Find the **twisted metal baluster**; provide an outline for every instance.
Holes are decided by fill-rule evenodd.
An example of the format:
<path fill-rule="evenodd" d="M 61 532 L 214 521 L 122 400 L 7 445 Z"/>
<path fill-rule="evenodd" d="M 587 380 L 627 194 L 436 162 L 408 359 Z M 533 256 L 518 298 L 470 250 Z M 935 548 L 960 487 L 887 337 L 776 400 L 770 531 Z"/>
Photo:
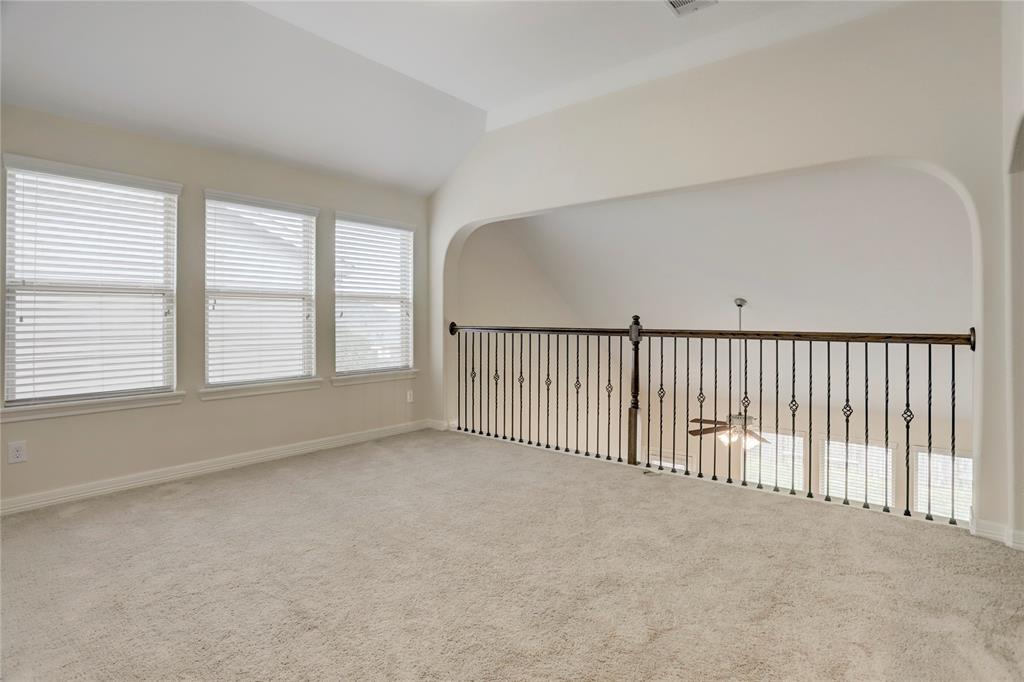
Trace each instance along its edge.
<path fill-rule="evenodd" d="M 826 488 L 826 492 L 824 500 L 827 502 L 831 502 L 830 489 L 831 474 L 830 469 L 831 416 L 831 342 L 826 342 L 827 385 L 826 412 L 826 430 L 825 453 L 826 477 L 825 476 Z"/>
<path fill-rule="evenodd" d="M 795 395 L 795 382 L 796 377 L 795 368 L 796 350 L 795 339 L 792 343 L 792 352 L 791 357 L 792 375 L 791 399 L 789 406 L 791 413 L 791 487 L 789 493 L 791 495 L 795 495 L 795 467 L 796 435 L 795 425 L 798 406 Z"/>
<path fill-rule="evenodd" d="M 484 362 L 484 372 L 481 376 L 482 387 L 484 392 L 484 399 L 481 406 L 484 413 L 483 421 L 485 425 L 486 432 L 485 436 L 490 437 L 490 345 L 490 340 L 491 334 L 483 334 L 485 364 Z"/>
<path fill-rule="evenodd" d="M 527 444 L 532 446 L 533 442 L 532 440 L 533 410 L 532 406 L 533 384 L 532 334 L 527 334 L 527 341 L 528 342 L 527 359 L 527 422 L 526 426 L 527 430 Z"/>
<path fill-rule="evenodd" d="M 690 338 L 687 336 L 685 349 L 686 353 L 686 411 L 684 429 L 689 429 L 690 411 L 690 391 L 691 387 L 690 378 Z M 684 432 L 685 453 L 684 456 L 684 475 L 690 476 L 689 461 L 689 434 Z"/>
<path fill-rule="evenodd" d="M 931 493 L 932 483 L 932 402 L 933 395 L 932 368 L 932 344 L 927 345 L 928 372 L 927 379 L 928 383 L 927 388 L 927 458 L 928 470 L 927 507 L 926 520 L 933 520 L 932 511 L 932 497 Z"/>
<path fill-rule="evenodd" d="M 569 437 L 570 419 L 569 420 L 570 408 L 570 344 L 569 337 L 567 334 L 566 343 L 566 366 L 565 375 L 566 379 L 565 383 L 566 389 L 565 412 L 565 439 L 564 452 L 568 453 L 570 451 L 569 446 L 570 441 Z"/>
<path fill-rule="evenodd" d="M 559 441 L 559 433 L 560 389 L 559 373 L 560 345 L 560 335 L 555 335 L 556 342 L 555 355 L 555 409 L 554 413 L 555 421 L 555 439 L 554 448 L 556 451 L 560 450 Z"/>
<path fill-rule="evenodd" d="M 951 445 L 951 501 L 949 523 L 951 525 L 957 525 L 956 517 L 955 500 L 956 458 L 956 431 L 955 422 L 956 400 L 956 365 L 955 361 L 956 353 L 956 345 L 951 345 Z"/>
<path fill-rule="evenodd" d="M 866 509 L 870 509 L 869 500 L 869 416 L 869 344 L 865 341 L 864 348 L 864 358 L 865 362 L 864 373 L 865 380 L 864 419 L 864 501 L 862 507 Z"/>
<path fill-rule="evenodd" d="M 495 363 L 493 381 L 494 379 L 494 425 L 493 438 L 499 438 L 498 428 L 499 422 L 498 417 L 499 401 L 499 386 L 501 375 L 498 366 L 499 355 L 498 344 L 499 337 L 495 334 L 494 339 Z"/>
<path fill-rule="evenodd" d="M 697 400 L 699 405 L 699 423 L 700 429 L 703 429 L 703 410 L 706 397 L 703 391 L 704 365 L 704 338 L 700 336 L 699 343 L 700 360 L 699 363 L 699 392 L 697 396 Z M 703 434 L 698 437 L 698 478 L 703 478 L 702 462 Z"/>
<path fill-rule="evenodd" d="M 541 414 L 542 402 L 542 398 L 541 387 L 543 382 L 541 380 L 541 369 L 542 335 L 538 334 L 538 339 L 537 347 L 538 351 L 537 360 L 537 383 L 536 387 L 537 399 L 536 413 L 537 421 L 537 439 L 535 443 L 537 447 L 541 447 L 541 441 L 540 436 L 542 432 Z"/>
<path fill-rule="evenodd" d="M 678 384 L 677 377 L 677 369 L 678 337 L 673 337 L 673 365 L 672 420 L 672 462 L 671 473 L 677 473 L 676 466 L 676 442 L 677 420 L 677 412 L 676 408 L 677 398 L 677 388 Z"/>
<path fill-rule="evenodd" d="M 605 388 L 607 395 L 607 430 L 606 439 L 607 445 L 606 460 L 612 460 L 611 422 L 612 402 L 612 395 L 614 388 L 612 381 L 612 337 L 610 334 L 607 339 L 607 356 L 608 382 Z"/>
<path fill-rule="evenodd" d="M 713 396 L 714 400 L 713 407 L 713 419 L 717 424 L 718 420 L 718 354 L 717 350 L 718 340 L 716 337 L 713 344 L 714 350 L 714 389 Z M 712 442 L 713 448 L 713 471 L 711 480 L 718 480 L 717 473 L 717 434 L 713 434 Z"/>
<path fill-rule="evenodd" d="M 550 427 L 551 395 L 551 386 L 552 382 L 550 374 L 550 335 L 546 335 L 546 365 L 545 369 L 546 373 L 545 383 L 546 397 L 546 408 L 545 417 L 546 427 L 545 448 L 550 450 Z"/>
<path fill-rule="evenodd" d="M 849 401 L 849 342 L 845 342 L 845 402 L 842 409 L 845 419 L 845 472 L 844 495 L 843 505 L 849 505 L 849 445 L 849 421 L 853 411 Z"/>
<path fill-rule="evenodd" d="M 808 455 L 807 498 L 812 499 L 814 496 L 812 491 L 813 481 L 813 461 L 814 457 L 813 434 L 813 341 L 808 341 L 808 348 L 809 369 L 808 380 Z"/>
<path fill-rule="evenodd" d="M 911 516 L 910 507 L 910 428 L 914 415 L 910 407 L 910 346 L 909 342 L 906 346 L 905 372 L 906 390 L 906 401 L 905 408 L 901 416 L 905 423 L 905 504 L 904 516 Z"/>
<path fill-rule="evenodd" d="M 474 399 L 476 391 L 476 378 L 477 374 L 475 365 L 476 355 L 476 345 L 473 339 L 474 337 L 471 332 L 470 339 L 471 363 L 471 375 L 470 412 L 472 422 L 472 426 L 470 433 L 476 434 L 476 416 Z"/>
<path fill-rule="evenodd" d="M 462 342 L 460 337 L 456 335 L 457 357 L 457 379 L 456 383 L 457 389 L 457 400 L 456 404 L 457 410 L 457 431 L 462 431 L 462 393 L 461 389 L 462 373 Z"/>
<path fill-rule="evenodd" d="M 728 434 L 727 451 L 727 475 L 726 482 L 730 484 L 733 482 L 731 474 L 732 472 L 732 452 L 733 436 L 731 422 L 731 404 L 733 380 L 732 369 L 732 339 L 730 338 L 727 343 L 728 355 L 728 384 L 726 422 L 730 424 L 726 433 Z"/>
<path fill-rule="evenodd" d="M 659 437 L 658 470 L 664 470 L 663 463 L 663 436 L 664 414 L 664 398 L 666 394 L 664 387 L 664 337 L 659 337 L 660 350 L 659 359 L 660 364 L 659 373 L 659 388 L 658 392 L 659 402 Z"/>
<path fill-rule="evenodd" d="M 590 456 L 589 443 L 590 391 L 590 384 L 589 380 L 590 374 L 590 336 L 588 335 L 585 340 L 586 346 L 586 369 L 584 381 L 585 381 L 585 403 L 586 407 L 585 412 L 584 430 L 585 440 L 585 456 Z"/>
<path fill-rule="evenodd" d="M 507 441 L 507 418 L 509 409 L 508 390 L 508 333 L 503 333 L 503 338 L 502 345 L 503 349 L 502 368 L 502 439 Z"/>

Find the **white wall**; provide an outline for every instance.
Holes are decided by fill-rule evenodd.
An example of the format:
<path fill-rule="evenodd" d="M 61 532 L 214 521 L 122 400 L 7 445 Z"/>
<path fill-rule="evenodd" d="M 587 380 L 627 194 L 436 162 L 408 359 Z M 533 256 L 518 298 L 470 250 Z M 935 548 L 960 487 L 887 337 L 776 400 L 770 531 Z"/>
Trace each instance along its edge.
<path fill-rule="evenodd" d="M 333 214 L 335 210 L 407 224 L 415 229 L 416 305 L 416 364 L 426 362 L 427 289 L 426 200 L 410 193 L 351 178 L 331 175 L 252 156 L 217 151 L 65 119 L 28 110 L 4 108 L 2 124 L 2 148 L 7 152 L 183 183 L 184 187 L 179 203 L 178 278 L 178 388 L 188 393 L 181 404 L 3 424 L 3 441 L 26 440 L 30 460 L 16 465 L 2 464 L 2 495 L 6 505 L 19 497 L 218 457 L 415 421 L 428 412 L 423 378 L 334 388 L 328 379 L 320 389 L 204 402 L 196 395 L 204 380 L 203 190 L 209 188 L 320 207 L 317 229 L 317 375 L 329 379 L 333 374 Z M 407 404 L 406 390 L 413 387 L 420 400 Z"/>
<path fill-rule="evenodd" d="M 1002 7 L 991 3 L 910 3 L 856 22 L 571 107 L 488 134 L 432 200 L 431 261 L 439 265 L 432 272 L 432 366 L 437 380 L 435 398 L 451 412 L 452 386 L 445 390 L 444 360 L 455 352 L 443 330 L 448 320 L 460 318 L 456 293 L 459 254 L 467 235 L 482 224 L 555 208 L 867 158 L 906 158 L 946 180 L 961 197 L 971 222 L 976 297 L 972 304 L 973 321 L 979 330 L 977 393 L 985 397 L 976 424 L 978 530 L 987 536 L 1005 540 L 1014 523 L 1011 454 L 1007 425 L 1015 413 L 1009 397 L 1008 357 L 1013 346 L 1007 321 L 1009 285 L 1002 102 Z"/>

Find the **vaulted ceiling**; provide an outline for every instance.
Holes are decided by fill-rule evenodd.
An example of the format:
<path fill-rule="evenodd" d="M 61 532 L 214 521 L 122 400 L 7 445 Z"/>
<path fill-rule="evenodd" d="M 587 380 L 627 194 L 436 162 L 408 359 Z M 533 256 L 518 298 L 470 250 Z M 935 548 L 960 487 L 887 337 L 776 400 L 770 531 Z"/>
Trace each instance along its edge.
<path fill-rule="evenodd" d="M 550 2 L 4 2 L 2 6 L 3 103 L 206 144 L 249 151 L 398 185 L 426 195 L 440 185 L 488 128 L 504 126 L 573 103 L 880 11 L 893 3 L 821 2 L 725 2 L 678 19 L 662 0 L 630 2 Z"/>

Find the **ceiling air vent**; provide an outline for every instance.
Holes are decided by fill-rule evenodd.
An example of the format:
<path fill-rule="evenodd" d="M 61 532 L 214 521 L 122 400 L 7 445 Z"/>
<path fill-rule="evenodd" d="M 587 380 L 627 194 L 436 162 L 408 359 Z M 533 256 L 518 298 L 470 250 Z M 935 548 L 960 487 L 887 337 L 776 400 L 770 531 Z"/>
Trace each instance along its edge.
<path fill-rule="evenodd" d="M 718 3 L 718 0 L 666 0 L 668 5 L 677 16 L 681 17 L 711 6 Z"/>

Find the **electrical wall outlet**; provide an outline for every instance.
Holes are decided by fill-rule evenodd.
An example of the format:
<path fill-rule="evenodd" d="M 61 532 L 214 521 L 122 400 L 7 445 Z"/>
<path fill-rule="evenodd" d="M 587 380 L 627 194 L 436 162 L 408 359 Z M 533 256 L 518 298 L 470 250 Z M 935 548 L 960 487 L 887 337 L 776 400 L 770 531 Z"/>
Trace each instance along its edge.
<path fill-rule="evenodd" d="M 407 391 L 407 403 L 413 403 L 414 401 L 414 393 L 411 389 Z"/>
<path fill-rule="evenodd" d="M 12 441 L 8 443 L 8 464 L 14 464 L 23 462 L 28 459 L 27 441 Z"/>

